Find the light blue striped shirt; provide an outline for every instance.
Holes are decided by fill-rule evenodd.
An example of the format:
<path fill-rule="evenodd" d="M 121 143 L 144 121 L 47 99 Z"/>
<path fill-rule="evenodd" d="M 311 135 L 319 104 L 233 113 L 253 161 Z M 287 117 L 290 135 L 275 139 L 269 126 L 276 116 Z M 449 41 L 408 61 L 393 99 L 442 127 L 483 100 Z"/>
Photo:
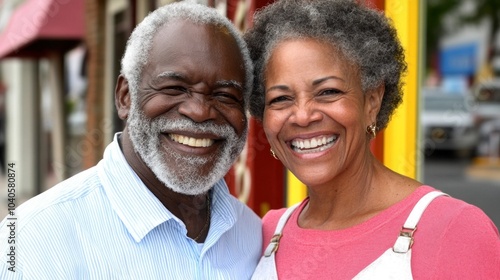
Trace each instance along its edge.
<path fill-rule="evenodd" d="M 97 165 L 70 178 L 26 202 L 16 210 L 16 221 L 4 219 L 0 225 L 0 279 L 62 279 L 66 280 L 79 279 L 250 279 L 260 256 L 262 245 L 260 220 L 254 212 L 231 195 L 224 181 L 219 181 L 213 188 L 211 223 L 207 239 L 201 246 L 186 235 L 187 231 L 182 221 L 173 215 L 146 187 L 127 163 L 120 149 L 115 134 L 115 140 L 106 149 L 103 159 Z M 11 232 L 12 222 L 15 222 L 15 233 Z M 8 271 L 15 265 L 15 272 Z M 13 257 L 15 262 L 9 262 Z"/>

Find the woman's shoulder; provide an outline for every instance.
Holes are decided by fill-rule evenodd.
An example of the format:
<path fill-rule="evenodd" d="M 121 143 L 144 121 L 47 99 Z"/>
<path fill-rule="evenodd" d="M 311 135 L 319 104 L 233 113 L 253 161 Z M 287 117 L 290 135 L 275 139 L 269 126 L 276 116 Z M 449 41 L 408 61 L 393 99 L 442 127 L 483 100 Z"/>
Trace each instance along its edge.
<path fill-rule="evenodd" d="M 307 202 L 309 198 L 305 198 L 304 200 L 287 208 L 283 208 L 270 210 L 264 215 L 263 220 L 263 224 L 265 225 L 269 224 L 270 225 L 276 225 L 281 217 L 289 210 L 289 214 L 291 217 L 292 212 L 296 210 L 294 209 L 299 209 L 300 212 L 301 210 Z"/>
<path fill-rule="evenodd" d="M 449 196 L 440 196 L 431 202 L 423 214 L 415 232 L 414 256 L 415 262 L 419 264 L 415 269 L 416 278 L 426 279 L 430 278 L 443 279 L 453 279 L 459 276 L 465 279 L 470 279 L 474 275 L 482 279 L 499 279 L 491 276 L 491 272 L 497 276 L 500 271 L 492 271 L 491 266 L 500 261 L 500 242 L 498 230 L 490 218 L 478 207 L 462 200 Z M 487 275 L 473 273 L 486 273 Z"/>
<path fill-rule="evenodd" d="M 283 215 L 287 208 L 282 208 L 280 209 L 270 210 L 266 213 L 262 219 L 262 232 L 263 236 L 264 248 L 266 247 L 269 242 L 269 241 L 274 234 L 278 221 L 282 215 Z"/>
<path fill-rule="evenodd" d="M 454 197 L 445 193 L 446 195 L 436 198 L 435 202 L 430 203 L 429 208 L 425 211 L 434 212 L 438 212 L 445 215 L 450 217 L 463 216 L 471 216 L 475 217 L 488 218 L 484 212 L 478 207 L 463 200 Z M 425 189 L 424 193 L 435 191 L 441 191 L 429 186 L 423 186 L 419 189 Z"/>
<path fill-rule="evenodd" d="M 489 219 L 483 211 L 478 207 L 463 200 L 454 197 L 444 192 L 442 192 L 446 195 L 439 196 L 433 201 L 429 205 L 425 211 L 423 215 L 427 214 L 430 216 L 440 217 L 440 219 L 446 219 L 444 218 L 453 219 L 459 217 L 469 216 L 477 218 L 485 219 Z M 417 189 L 418 194 L 416 195 L 419 199 L 431 192 L 441 192 L 440 190 L 430 186 L 424 185 Z"/>
<path fill-rule="evenodd" d="M 285 212 L 286 212 L 287 208 L 282 208 L 278 209 L 274 209 L 270 210 L 266 213 L 262 219 L 263 226 L 268 226 L 272 225 L 276 226 L 276 225 L 278 221 Z"/>
<path fill-rule="evenodd" d="M 307 198 L 299 204 L 298 205 L 294 205 L 288 208 L 284 208 L 269 210 L 264 216 L 262 220 L 262 223 L 264 238 L 273 236 L 278 222 L 288 209 L 293 208 L 295 209 L 298 208 L 300 212 L 300 210 L 304 205 L 307 201 L 308 200 Z"/>
<path fill-rule="evenodd" d="M 499 239 L 498 229 L 490 218 L 485 214 L 483 210 L 476 206 L 460 199 L 449 196 L 441 196 L 433 200 L 425 210 L 419 223 L 419 230 L 424 231 L 424 228 L 433 230 L 430 233 L 434 235 L 439 232 L 442 237 L 450 235 L 461 236 L 462 238 L 474 236 L 476 238 L 483 237 L 486 239 Z M 432 192 L 432 188 L 426 187 Z"/>

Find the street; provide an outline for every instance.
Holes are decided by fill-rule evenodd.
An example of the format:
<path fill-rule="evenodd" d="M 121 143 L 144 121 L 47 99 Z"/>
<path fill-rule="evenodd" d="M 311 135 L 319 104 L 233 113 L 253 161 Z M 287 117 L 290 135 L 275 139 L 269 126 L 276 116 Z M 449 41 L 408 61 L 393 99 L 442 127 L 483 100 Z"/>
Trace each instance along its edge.
<path fill-rule="evenodd" d="M 453 153 L 439 152 L 434 152 L 432 155 L 425 158 L 424 169 L 423 183 L 430 185 L 456 198 L 461 199 L 480 208 L 491 218 L 498 228 L 500 228 L 500 167 L 494 172 L 497 176 L 473 176 L 470 169 L 474 167 L 471 160 L 455 157 Z"/>

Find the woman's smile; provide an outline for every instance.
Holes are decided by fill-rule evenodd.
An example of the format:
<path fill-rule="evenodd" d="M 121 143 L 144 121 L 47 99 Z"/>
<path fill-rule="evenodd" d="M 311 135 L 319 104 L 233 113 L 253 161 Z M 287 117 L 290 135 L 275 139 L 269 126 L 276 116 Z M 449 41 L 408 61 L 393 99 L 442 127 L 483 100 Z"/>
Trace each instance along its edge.
<path fill-rule="evenodd" d="M 315 153 L 324 151 L 332 147 L 335 143 L 338 137 L 337 135 L 321 135 L 323 136 L 314 137 L 307 139 L 295 139 L 290 142 L 290 146 L 295 152 L 303 154 L 310 153 Z"/>

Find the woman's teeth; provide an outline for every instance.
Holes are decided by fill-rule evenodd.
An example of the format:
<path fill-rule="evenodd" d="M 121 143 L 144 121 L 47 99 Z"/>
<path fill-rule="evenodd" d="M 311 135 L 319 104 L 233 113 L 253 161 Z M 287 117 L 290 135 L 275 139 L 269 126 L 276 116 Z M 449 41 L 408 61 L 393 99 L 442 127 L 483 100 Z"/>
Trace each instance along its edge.
<path fill-rule="evenodd" d="M 300 153 L 310 153 L 319 152 L 327 149 L 331 147 L 334 143 L 337 138 L 336 136 L 323 136 L 309 139 L 301 139 L 293 140 L 291 144 L 293 150 Z"/>

